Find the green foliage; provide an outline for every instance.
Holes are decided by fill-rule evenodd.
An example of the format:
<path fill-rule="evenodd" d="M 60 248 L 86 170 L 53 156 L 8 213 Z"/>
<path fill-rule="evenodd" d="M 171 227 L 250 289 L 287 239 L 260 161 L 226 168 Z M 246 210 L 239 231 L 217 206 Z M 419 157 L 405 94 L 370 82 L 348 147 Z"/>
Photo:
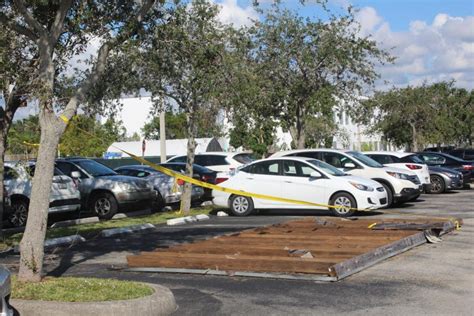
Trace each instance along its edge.
<path fill-rule="evenodd" d="M 166 139 L 183 139 L 187 137 L 186 130 L 182 127 L 186 126 L 186 116 L 185 112 L 175 113 L 169 111 L 165 113 L 166 133 Z M 204 115 L 197 115 L 196 121 L 197 129 L 196 137 L 200 138 L 215 137 L 220 136 L 219 126 L 214 125 L 211 117 L 211 121 Z M 155 140 L 160 139 L 160 115 L 152 117 L 151 121 L 147 122 L 142 129 L 142 133 L 146 139 Z"/>
<path fill-rule="evenodd" d="M 74 124 L 69 125 L 62 137 L 59 147 L 62 156 L 68 156 L 101 157 L 111 143 L 124 139 L 126 132 L 120 121 L 116 121 L 113 117 L 108 119 L 103 125 L 93 117 L 82 115 L 75 116 Z M 10 130 L 8 139 L 9 143 L 9 148 L 8 152 L 11 154 L 31 154 L 37 152 L 37 146 L 33 146 L 39 143 L 40 139 L 40 129 L 38 121 L 38 116 L 30 116 L 28 118 L 14 122 Z M 102 141 L 100 142 L 76 128 L 76 126 L 94 133 Z"/>
<path fill-rule="evenodd" d="M 370 126 L 370 131 L 374 133 L 381 133 L 386 140 L 400 147 L 406 146 L 416 151 L 429 144 L 453 144 L 457 146 L 472 145 L 474 137 L 473 133 L 474 119 L 473 91 L 469 91 L 455 87 L 454 82 L 441 82 L 430 85 L 424 84 L 418 87 L 394 88 L 385 92 L 376 92 L 373 97 L 366 101 L 361 103 L 358 114 L 358 121 Z"/>
<path fill-rule="evenodd" d="M 143 283 L 110 279 L 84 278 L 66 277 L 56 278 L 48 277 L 39 283 L 21 282 L 17 280 L 17 276 L 12 278 L 12 298 L 17 299 L 47 301 L 74 302 L 86 302 L 109 301 L 135 299 L 153 294 L 154 290 L 149 286 Z"/>
<path fill-rule="evenodd" d="M 26 145 L 25 142 L 31 144 L 38 144 L 40 139 L 40 129 L 38 115 L 32 115 L 24 119 L 13 122 L 12 127 L 10 128 L 7 140 L 8 142 L 8 148 L 7 153 L 12 154 L 33 154 L 37 153 L 37 147 L 33 146 Z"/>

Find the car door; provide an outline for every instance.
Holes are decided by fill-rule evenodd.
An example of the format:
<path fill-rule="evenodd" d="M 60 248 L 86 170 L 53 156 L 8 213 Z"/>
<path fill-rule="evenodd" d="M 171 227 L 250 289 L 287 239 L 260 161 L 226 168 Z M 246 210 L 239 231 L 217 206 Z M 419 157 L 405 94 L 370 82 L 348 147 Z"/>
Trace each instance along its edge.
<path fill-rule="evenodd" d="M 249 166 L 248 171 L 243 174 L 243 185 L 242 189 L 247 192 L 268 195 L 276 197 L 279 197 L 283 196 L 283 177 L 281 173 L 281 167 L 280 160 L 270 160 L 266 161 L 262 161 Z M 264 199 L 254 199 L 257 205 L 268 207 L 280 207 L 285 205 L 282 202 Z"/>
<path fill-rule="evenodd" d="M 307 164 L 299 161 L 289 160 L 282 161 L 283 169 L 283 191 L 285 195 L 285 198 L 322 204 L 327 204 L 329 200 L 327 187 L 328 183 L 327 184 L 328 179 L 322 177 L 318 178 L 313 178 L 310 176 L 313 171 L 317 171 L 316 169 L 311 167 Z M 312 209 L 320 207 L 306 205 L 287 203 L 287 208 L 295 208 L 297 209 L 308 208 Z"/>

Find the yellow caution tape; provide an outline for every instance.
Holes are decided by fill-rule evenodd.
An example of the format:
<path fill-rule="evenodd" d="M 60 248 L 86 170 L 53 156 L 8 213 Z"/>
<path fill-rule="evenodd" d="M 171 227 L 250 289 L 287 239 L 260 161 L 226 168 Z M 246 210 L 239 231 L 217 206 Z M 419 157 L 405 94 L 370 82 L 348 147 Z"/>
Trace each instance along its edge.
<path fill-rule="evenodd" d="M 39 144 L 31 143 L 24 141 L 22 143 L 27 146 L 35 147 L 39 147 L 40 146 Z"/>
<path fill-rule="evenodd" d="M 370 229 L 376 226 L 377 224 L 378 223 L 373 223 L 369 225 L 368 228 Z"/>
<path fill-rule="evenodd" d="M 60 115 L 59 118 L 60 118 L 67 124 L 71 121 L 64 115 Z"/>

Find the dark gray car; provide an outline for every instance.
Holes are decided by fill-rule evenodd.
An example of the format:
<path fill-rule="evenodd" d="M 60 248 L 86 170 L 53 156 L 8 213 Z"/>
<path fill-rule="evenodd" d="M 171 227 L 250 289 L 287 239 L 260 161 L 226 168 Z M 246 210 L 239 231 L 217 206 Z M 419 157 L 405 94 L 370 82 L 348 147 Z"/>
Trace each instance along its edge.
<path fill-rule="evenodd" d="M 430 193 L 441 193 L 445 192 L 449 190 L 462 189 L 463 187 L 463 173 L 452 169 L 441 167 L 428 166 L 429 171 L 430 175 L 431 186 Z"/>
<path fill-rule="evenodd" d="M 77 158 L 56 159 L 56 166 L 65 174 L 78 181 L 79 189 L 81 196 L 81 203 L 83 209 L 89 210 L 97 215 L 100 219 L 111 219 L 113 215 L 119 211 L 123 212 L 148 208 L 152 208 L 155 202 L 156 194 L 151 184 L 145 180 L 127 176 L 120 175 L 111 169 L 91 159 Z"/>
<path fill-rule="evenodd" d="M 175 179 L 156 170 L 150 167 L 141 165 L 130 165 L 116 168 L 115 171 L 120 174 L 135 177 L 142 178 L 149 181 L 157 192 L 157 207 L 159 211 L 166 205 L 171 205 L 179 203 L 181 200 L 182 190 L 181 185 L 175 183 Z M 193 185 L 192 188 L 192 193 L 191 197 L 192 201 L 199 201 L 204 193 L 203 188 Z"/>

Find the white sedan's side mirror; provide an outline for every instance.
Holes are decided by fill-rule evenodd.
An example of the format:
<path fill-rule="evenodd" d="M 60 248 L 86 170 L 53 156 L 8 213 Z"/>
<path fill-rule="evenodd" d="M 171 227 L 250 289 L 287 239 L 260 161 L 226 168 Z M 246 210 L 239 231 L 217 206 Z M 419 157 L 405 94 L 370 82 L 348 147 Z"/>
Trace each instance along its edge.
<path fill-rule="evenodd" d="M 81 176 L 80 172 L 76 171 L 72 171 L 71 174 L 71 178 L 76 179 L 82 178 L 81 177 Z"/>
<path fill-rule="evenodd" d="M 343 165 L 344 169 L 352 169 L 356 168 L 355 164 L 351 162 L 347 162 L 349 163 L 346 163 Z"/>
<path fill-rule="evenodd" d="M 320 178 L 322 177 L 321 173 L 317 171 L 313 171 L 312 173 L 311 171 L 310 177 L 313 178 Z"/>

